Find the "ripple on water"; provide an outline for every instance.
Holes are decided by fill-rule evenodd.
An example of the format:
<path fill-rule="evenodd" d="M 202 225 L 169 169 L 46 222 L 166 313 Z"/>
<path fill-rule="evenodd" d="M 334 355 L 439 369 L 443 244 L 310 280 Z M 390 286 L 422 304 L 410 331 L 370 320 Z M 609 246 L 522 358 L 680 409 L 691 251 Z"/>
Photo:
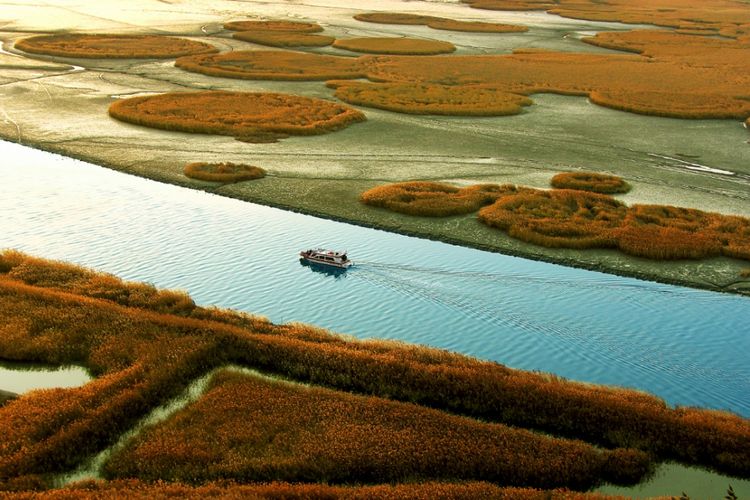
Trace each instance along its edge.
<path fill-rule="evenodd" d="M 750 317 L 750 299 L 676 287 L 531 261 L 324 220 L 149 181 L 7 143 L 0 143 L 5 158 L 0 168 L 0 214 L 0 247 L 13 247 L 42 256 L 73 261 L 131 279 L 187 290 L 197 302 L 241 309 L 279 322 L 302 321 L 354 336 L 396 339 L 426 344 L 500 362 L 518 368 L 548 371 L 579 380 L 634 387 L 655 393 L 671 403 L 729 409 L 750 417 L 750 368 L 737 353 L 750 352 L 746 318 Z M 298 250 L 313 246 L 328 246 L 347 250 L 358 265 L 344 275 L 332 276 L 298 264 Z"/>

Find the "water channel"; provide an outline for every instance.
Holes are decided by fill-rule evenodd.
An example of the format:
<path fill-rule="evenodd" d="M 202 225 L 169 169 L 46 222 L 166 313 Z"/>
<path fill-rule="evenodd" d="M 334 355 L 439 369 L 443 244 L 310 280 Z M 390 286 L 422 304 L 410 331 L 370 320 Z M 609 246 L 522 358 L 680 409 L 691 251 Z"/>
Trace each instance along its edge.
<path fill-rule="evenodd" d="M 749 298 L 641 281 L 500 255 L 311 217 L 129 176 L 86 163 L 2 141 L 0 147 L 4 160 L 0 166 L 0 248 L 14 248 L 44 257 L 62 259 L 159 286 L 185 289 L 201 304 L 235 308 L 263 315 L 275 322 L 301 321 L 362 338 L 377 337 L 425 344 L 499 362 L 519 368 L 552 372 L 573 379 L 639 388 L 663 397 L 671 404 L 692 405 L 729 410 L 750 417 L 750 367 L 741 353 L 750 352 L 747 321 L 750 316 Z M 318 245 L 346 249 L 357 265 L 345 274 L 330 275 L 299 264 L 297 251 Z"/>

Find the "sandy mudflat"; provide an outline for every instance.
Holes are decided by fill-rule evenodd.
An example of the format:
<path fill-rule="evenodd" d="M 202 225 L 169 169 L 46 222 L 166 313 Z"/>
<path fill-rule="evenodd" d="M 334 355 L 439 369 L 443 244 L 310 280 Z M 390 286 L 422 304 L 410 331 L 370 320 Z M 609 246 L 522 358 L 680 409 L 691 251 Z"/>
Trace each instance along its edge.
<path fill-rule="evenodd" d="M 451 41 L 462 54 L 505 53 L 516 47 L 542 47 L 556 50 L 605 51 L 578 41 L 582 33 L 633 27 L 623 25 L 570 20 L 535 12 L 524 13 L 480 11 L 453 2 L 358 1 L 356 10 L 339 1 L 307 0 L 291 4 L 216 1 L 178 2 L 129 2 L 123 10 L 90 0 L 69 8 L 63 1 L 30 7 L 0 1 L 0 36 L 8 53 L 0 55 L 0 136 L 153 179 L 212 191 L 229 196 L 385 229 L 576 266 L 671 282 L 750 293 L 750 281 L 740 282 L 739 272 L 750 263 L 723 258 L 694 262 L 655 263 L 609 251 L 552 250 L 524 244 L 478 223 L 472 215 L 438 220 L 410 217 L 363 206 L 356 201 L 360 192 L 381 183 L 415 179 L 444 180 L 461 183 L 496 182 L 545 187 L 556 172 L 580 168 L 619 174 L 634 186 L 622 199 L 629 203 L 663 203 L 750 217 L 750 135 L 739 122 L 728 120 L 695 121 L 645 117 L 598 107 L 577 96 L 534 95 L 534 103 L 518 116 L 491 118 L 411 116 L 360 107 L 369 120 L 325 136 L 288 138 L 276 144 L 248 144 L 226 137 L 158 131 L 119 122 L 107 116 L 107 107 L 117 98 L 153 93 L 207 89 L 286 92 L 333 100 L 333 91 L 320 82 L 282 82 L 235 80 L 188 73 L 173 67 L 173 61 L 139 60 L 91 60 L 14 56 L 13 40 L 41 32 L 70 31 L 182 35 L 217 46 L 222 51 L 267 48 L 237 40 L 221 28 L 224 21 L 248 18 L 248 12 L 261 17 L 320 22 L 327 34 L 340 37 L 403 35 Z M 423 26 L 381 25 L 356 21 L 350 16 L 369 10 L 388 10 L 530 26 L 527 33 L 485 34 L 439 31 Z M 188 179 L 183 174 L 184 164 L 196 161 L 249 163 L 269 170 L 267 178 L 223 187 Z M 345 54 L 333 47 L 316 52 Z"/>

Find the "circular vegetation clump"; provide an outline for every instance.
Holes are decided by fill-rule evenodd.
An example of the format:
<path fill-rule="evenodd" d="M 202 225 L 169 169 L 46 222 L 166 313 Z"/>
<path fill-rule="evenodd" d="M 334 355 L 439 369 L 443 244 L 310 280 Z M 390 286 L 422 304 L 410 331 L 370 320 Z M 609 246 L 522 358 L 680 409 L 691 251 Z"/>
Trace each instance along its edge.
<path fill-rule="evenodd" d="M 364 38 L 353 38 L 336 40 L 333 44 L 334 47 L 351 51 L 363 53 L 388 54 L 393 55 L 432 55 L 449 53 L 453 52 L 457 49 L 452 43 L 443 41 L 423 39 L 408 38 L 404 37 L 400 38 L 386 37 L 368 37 Z"/>
<path fill-rule="evenodd" d="M 29 37 L 16 42 L 15 47 L 29 53 L 66 57 L 85 58 L 174 58 L 183 56 L 215 53 L 219 51 L 210 44 L 186 39 L 168 36 L 144 35 L 71 34 L 61 34 L 59 35 L 44 35 Z"/>
<path fill-rule="evenodd" d="M 590 172 L 566 172 L 555 175 L 551 180 L 551 184 L 554 188 L 563 189 L 572 189 L 607 194 L 626 193 L 631 190 L 631 186 L 621 178 L 617 176 Z"/>
<path fill-rule="evenodd" d="M 323 31 L 322 27 L 316 23 L 292 21 L 280 20 L 274 20 L 260 21 L 247 20 L 243 21 L 238 21 L 228 22 L 224 24 L 224 29 L 235 31 L 256 31 L 279 32 L 314 33 Z"/>
<path fill-rule="evenodd" d="M 228 162 L 218 163 L 196 162 L 185 165 L 184 174 L 188 177 L 199 180 L 214 182 L 230 183 L 256 179 L 265 177 L 266 171 L 259 167 Z"/>
<path fill-rule="evenodd" d="M 154 128 L 184 132 L 226 135 L 237 137 L 255 137 L 260 133 L 299 135 L 322 134 L 343 128 L 353 123 L 366 120 L 362 113 L 348 106 L 324 100 L 287 94 L 211 91 L 198 92 L 184 92 L 135 97 L 114 102 L 109 109 L 109 114 L 116 119 L 130 123 Z"/>
<path fill-rule="evenodd" d="M 257 31 L 249 31 L 234 33 L 233 38 L 262 45 L 277 47 L 321 47 L 331 45 L 336 39 L 330 36 L 295 32 L 285 32 L 265 31 L 259 30 Z"/>

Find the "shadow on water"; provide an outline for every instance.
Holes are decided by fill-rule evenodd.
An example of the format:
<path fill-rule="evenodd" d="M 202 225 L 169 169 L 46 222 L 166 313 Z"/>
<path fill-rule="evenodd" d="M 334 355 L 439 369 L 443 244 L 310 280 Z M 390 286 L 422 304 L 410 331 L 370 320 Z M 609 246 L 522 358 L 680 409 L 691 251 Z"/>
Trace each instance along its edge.
<path fill-rule="evenodd" d="M 335 279 L 343 279 L 346 275 L 348 269 L 344 268 L 339 268 L 313 262 L 302 259 L 299 260 L 301 266 L 309 268 L 313 272 L 321 274 L 332 277 Z"/>

